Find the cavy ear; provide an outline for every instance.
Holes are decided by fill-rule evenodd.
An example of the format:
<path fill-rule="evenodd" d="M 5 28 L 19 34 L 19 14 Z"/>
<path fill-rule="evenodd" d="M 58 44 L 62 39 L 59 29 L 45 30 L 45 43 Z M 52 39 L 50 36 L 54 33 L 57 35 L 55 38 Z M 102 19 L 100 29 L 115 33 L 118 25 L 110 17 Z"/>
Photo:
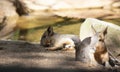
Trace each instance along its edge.
<path fill-rule="evenodd" d="M 96 34 L 97 32 L 93 26 L 92 24 L 91 27 L 93 34 Z"/>
<path fill-rule="evenodd" d="M 47 28 L 48 35 L 51 36 L 54 34 L 53 28 L 54 27 L 50 26 Z"/>
<path fill-rule="evenodd" d="M 108 25 L 105 29 L 104 31 L 103 29 L 103 35 L 105 36 L 107 33 Z"/>

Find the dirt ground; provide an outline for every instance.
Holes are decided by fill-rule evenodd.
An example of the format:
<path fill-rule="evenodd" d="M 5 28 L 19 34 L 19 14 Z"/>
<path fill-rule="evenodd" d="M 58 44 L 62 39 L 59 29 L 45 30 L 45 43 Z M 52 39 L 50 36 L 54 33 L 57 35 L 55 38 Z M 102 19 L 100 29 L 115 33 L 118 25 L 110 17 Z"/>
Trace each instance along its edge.
<path fill-rule="evenodd" d="M 50 51 L 44 50 L 46 49 L 42 47 L 38 44 L 31 44 L 26 42 L 22 42 L 12 41 L 14 42 L 8 41 L 3 41 L 1 42 L 0 40 L 0 72 L 105 72 L 105 71 L 107 72 L 104 68 L 102 69 L 97 69 L 89 67 L 83 63 L 79 62 L 80 61 L 75 61 L 75 51 Z M 109 71 L 108 72 L 120 72 L 119 68 L 116 70 L 107 70 Z M 120 51 L 119 49 L 119 51 L 117 50 L 119 53 Z"/>

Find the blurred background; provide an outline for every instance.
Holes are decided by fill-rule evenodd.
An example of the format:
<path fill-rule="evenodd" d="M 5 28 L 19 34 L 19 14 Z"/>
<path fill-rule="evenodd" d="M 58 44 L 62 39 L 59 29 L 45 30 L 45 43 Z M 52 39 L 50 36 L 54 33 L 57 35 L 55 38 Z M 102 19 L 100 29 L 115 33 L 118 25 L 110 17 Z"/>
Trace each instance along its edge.
<path fill-rule="evenodd" d="M 119 25 L 120 25 L 120 0 L 0 0 L 0 39 L 3 40 L 23 40 L 31 42 L 39 42 L 40 38 L 43 33 L 47 28 L 47 27 L 51 25 L 54 28 L 55 32 L 66 34 L 72 34 L 79 35 L 80 27 L 81 23 L 83 23 L 86 18 L 95 18 L 103 20 L 109 22 Z"/>

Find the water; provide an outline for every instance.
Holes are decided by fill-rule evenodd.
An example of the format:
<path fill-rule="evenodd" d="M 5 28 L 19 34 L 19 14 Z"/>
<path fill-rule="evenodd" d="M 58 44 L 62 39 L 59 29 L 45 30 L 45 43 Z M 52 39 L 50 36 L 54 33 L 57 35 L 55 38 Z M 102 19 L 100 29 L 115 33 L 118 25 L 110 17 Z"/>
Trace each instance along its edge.
<path fill-rule="evenodd" d="M 28 16 L 24 16 L 20 17 L 20 18 L 17 23 L 17 29 L 14 35 L 13 39 L 16 40 L 21 39 L 19 40 L 24 40 L 32 42 L 39 42 L 40 39 L 42 34 L 43 34 L 43 33 L 47 28 L 47 27 L 51 25 L 52 26 L 53 26 L 55 32 L 65 34 L 72 34 L 79 35 L 79 33 L 81 22 L 82 24 L 84 20 L 78 19 L 63 18 L 55 16 L 51 13 L 50 12 L 48 13 L 41 12 L 38 12 L 34 13 Z M 112 19 L 110 20 L 103 20 L 105 21 L 117 24 L 118 25 L 120 25 L 120 19 Z"/>

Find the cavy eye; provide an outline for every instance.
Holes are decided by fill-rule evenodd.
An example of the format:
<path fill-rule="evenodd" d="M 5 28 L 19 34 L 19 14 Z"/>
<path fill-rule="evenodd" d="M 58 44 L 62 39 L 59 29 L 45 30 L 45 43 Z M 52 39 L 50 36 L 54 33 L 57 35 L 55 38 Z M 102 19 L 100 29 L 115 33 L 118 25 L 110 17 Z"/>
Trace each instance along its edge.
<path fill-rule="evenodd" d="M 43 36 L 43 38 L 46 38 L 48 36 Z"/>
<path fill-rule="evenodd" d="M 104 42 L 104 40 L 102 39 L 100 39 L 98 40 Z"/>
<path fill-rule="evenodd" d="M 99 41 L 102 41 L 102 39 L 99 39 Z"/>

